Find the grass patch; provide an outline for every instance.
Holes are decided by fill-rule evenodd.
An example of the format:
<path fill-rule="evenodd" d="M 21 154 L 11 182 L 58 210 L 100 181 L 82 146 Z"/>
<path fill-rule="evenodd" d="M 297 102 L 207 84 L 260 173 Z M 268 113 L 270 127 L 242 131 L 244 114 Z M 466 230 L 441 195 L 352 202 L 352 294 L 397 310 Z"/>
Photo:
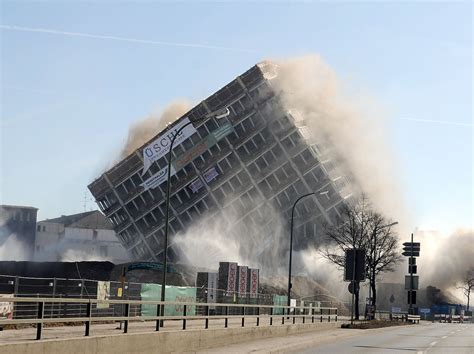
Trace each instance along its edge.
<path fill-rule="evenodd" d="M 396 321 L 391 321 L 371 320 L 373 321 L 368 321 L 358 322 L 351 325 L 352 324 L 342 324 L 340 328 L 358 329 L 371 329 L 389 327 L 396 326 L 400 326 L 404 325 L 411 324 L 410 322 Z"/>

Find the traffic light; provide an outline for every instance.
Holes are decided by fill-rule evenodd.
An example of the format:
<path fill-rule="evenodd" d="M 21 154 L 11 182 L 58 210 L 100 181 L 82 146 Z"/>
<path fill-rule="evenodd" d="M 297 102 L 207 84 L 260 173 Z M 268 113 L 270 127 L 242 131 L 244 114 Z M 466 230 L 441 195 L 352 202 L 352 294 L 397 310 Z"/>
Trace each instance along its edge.
<path fill-rule="evenodd" d="M 408 304 L 415 305 L 416 303 L 416 290 L 410 290 L 407 292 L 408 298 Z"/>
<path fill-rule="evenodd" d="M 345 260 L 344 277 L 344 281 L 365 281 L 366 277 L 366 253 L 365 249 L 348 249 L 345 253 L 346 255 Z M 355 276 L 354 273 L 354 264 L 355 266 Z"/>
<path fill-rule="evenodd" d="M 418 257 L 420 254 L 420 243 L 418 242 L 407 242 L 403 243 L 403 251 L 402 255 L 404 256 L 411 257 Z"/>

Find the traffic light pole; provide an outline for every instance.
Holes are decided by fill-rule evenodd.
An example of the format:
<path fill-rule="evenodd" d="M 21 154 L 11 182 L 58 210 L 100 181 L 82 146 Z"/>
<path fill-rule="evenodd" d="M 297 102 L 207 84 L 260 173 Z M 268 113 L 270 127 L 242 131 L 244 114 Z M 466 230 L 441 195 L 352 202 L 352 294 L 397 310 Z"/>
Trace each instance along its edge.
<path fill-rule="evenodd" d="M 413 240 L 413 232 L 411 235 L 411 255 L 409 259 L 410 280 L 410 287 L 409 306 L 409 314 L 413 314 L 413 286 L 414 288 L 413 279 L 413 258 L 414 260 L 413 253 L 413 245 L 414 247 Z"/>
<path fill-rule="evenodd" d="M 353 324 L 354 318 L 355 295 L 356 289 L 355 280 L 356 282 L 356 271 L 357 263 L 356 259 L 357 259 L 356 249 L 354 247 L 353 249 L 353 268 L 352 287 L 352 295 L 351 314 L 351 325 Z"/>

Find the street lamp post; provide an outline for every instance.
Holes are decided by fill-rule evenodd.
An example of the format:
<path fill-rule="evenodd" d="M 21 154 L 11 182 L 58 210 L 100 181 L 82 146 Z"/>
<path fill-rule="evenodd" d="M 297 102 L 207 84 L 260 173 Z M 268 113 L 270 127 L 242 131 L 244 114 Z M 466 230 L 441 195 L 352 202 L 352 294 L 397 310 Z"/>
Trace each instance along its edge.
<path fill-rule="evenodd" d="M 165 302 L 167 260 L 168 240 L 169 221 L 170 201 L 171 170 L 172 158 L 172 152 L 174 143 L 176 139 L 184 128 L 194 123 L 214 117 L 214 118 L 219 119 L 227 117 L 230 113 L 229 109 L 226 106 L 225 108 L 208 114 L 200 118 L 192 120 L 178 129 L 171 140 L 170 148 L 168 154 L 167 186 L 166 190 L 165 213 L 165 230 L 163 258 L 163 268 L 161 288 L 161 302 Z M 162 303 L 161 308 L 160 315 L 164 317 L 164 306 Z M 160 322 L 161 327 L 163 324 L 163 319 Z"/>
<path fill-rule="evenodd" d="M 311 195 L 316 195 L 315 191 L 301 196 L 297 199 L 296 200 L 293 205 L 291 214 L 290 235 L 290 240 L 289 261 L 289 265 L 288 284 L 288 288 L 287 295 L 288 293 L 287 304 L 288 308 L 287 311 L 288 316 L 290 312 L 290 305 L 291 291 L 292 285 L 291 281 L 292 259 L 293 237 L 293 232 L 294 214 L 295 208 L 298 202 L 302 199 Z"/>

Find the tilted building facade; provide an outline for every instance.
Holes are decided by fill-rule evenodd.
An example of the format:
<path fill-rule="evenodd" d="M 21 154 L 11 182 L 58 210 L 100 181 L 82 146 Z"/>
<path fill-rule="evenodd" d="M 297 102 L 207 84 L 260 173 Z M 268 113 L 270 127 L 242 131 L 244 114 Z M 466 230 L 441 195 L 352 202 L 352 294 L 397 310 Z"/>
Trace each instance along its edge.
<path fill-rule="evenodd" d="M 254 236 L 266 238 L 271 243 L 274 221 L 265 214 L 263 204 L 277 211 L 286 228 L 293 203 L 301 195 L 312 192 L 317 194 L 300 202 L 295 215 L 295 239 L 297 248 L 317 238 L 323 224 L 334 222 L 351 193 L 347 178 L 341 175 L 335 162 L 326 153 L 326 147 L 310 138 L 304 119 L 295 108 L 284 108 L 277 91 L 272 85 L 272 79 L 278 75 L 278 67 L 270 62 L 262 62 L 241 75 L 198 105 L 90 184 L 89 188 L 106 217 L 110 219 L 120 240 L 134 259 L 160 261 L 164 245 L 164 225 L 167 157 L 165 153 L 173 132 L 188 120 L 193 121 L 227 106 L 231 114 L 222 119 L 210 118 L 198 121 L 178 139 L 173 150 L 173 165 L 171 185 L 170 245 L 174 236 L 205 216 L 222 215 L 228 210 L 238 217 L 235 237 L 246 228 L 252 233 L 252 225 L 258 225 L 263 232 Z M 168 253 L 173 260 L 177 250 L 171 246 Z"/>

